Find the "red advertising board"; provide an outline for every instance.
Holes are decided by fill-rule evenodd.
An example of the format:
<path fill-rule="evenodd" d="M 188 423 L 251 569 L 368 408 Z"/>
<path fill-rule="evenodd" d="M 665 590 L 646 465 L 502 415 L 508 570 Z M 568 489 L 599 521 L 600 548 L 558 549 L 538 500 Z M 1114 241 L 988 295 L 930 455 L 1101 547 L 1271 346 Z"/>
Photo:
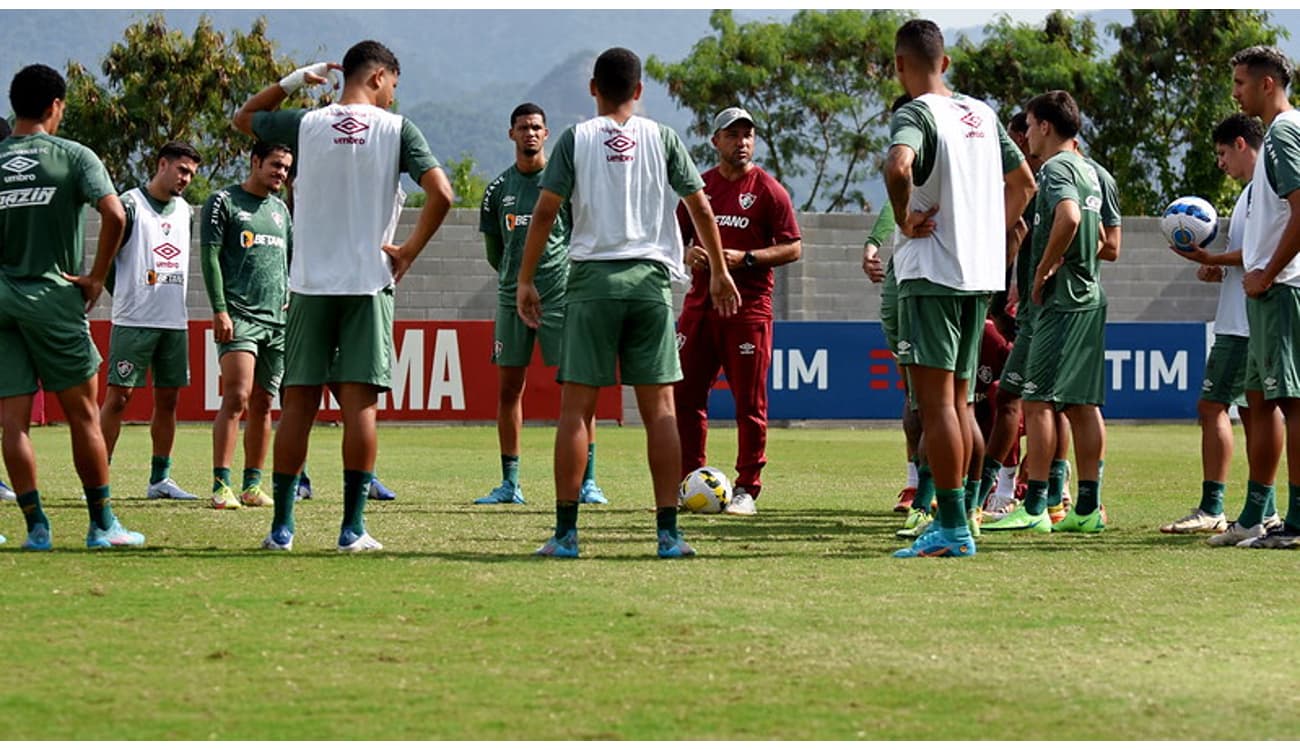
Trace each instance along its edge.
<path fill-rule="evenodd" d="M 379 398 L 379 419 L 389 421 L 496 421 L 498 375 L 490 357 L 493 349 L 493 323 L 489 321 L 397 321 L 394 327 L 393 389 Z M 183 421 L 212 421 L 220 404 L 220 380 L 216 346 L 211 337 L 211 321 L 190 321 L 190 356 L 191 384 L 181 391 L 177 417 Z M 560 386 L 555 382 L 555 368 L 543 366 L 539 350 L 529 367 L 523 407 L 526 420 L 554 420 L 558 418 Z M 622 420 L 621 388 L 603 388 L 597 406 L 597 418 Z M 136 391 L 124 417 L 129 421 L 147 421 L 151 412 L 152 391 L 147 386 Z M 107 353 L 111 327 L 108 321 L 91 321 L 91 334 L 101 354 Z M 319 418 L 338 419 L 337 404 L 326 395 Z M 52 421 L 64 421 L 56 398 L 47 398 L 48 418 Z M 101 400 L 106 386 L 107 366 L 101 366 L 99 377 Z"/>

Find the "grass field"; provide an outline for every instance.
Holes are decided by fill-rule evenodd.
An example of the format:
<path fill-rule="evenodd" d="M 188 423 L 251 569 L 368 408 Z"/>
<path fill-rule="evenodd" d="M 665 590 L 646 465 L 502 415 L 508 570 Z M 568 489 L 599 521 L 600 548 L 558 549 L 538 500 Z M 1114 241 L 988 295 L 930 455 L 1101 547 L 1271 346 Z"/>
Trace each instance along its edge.
<path fill-rule="evenodd" d="M 531 559 L 553 522 L 550 427 L 524 432 L 524 507 L 474 507 L 468 503 L 500 478 L 493 428 L 381 428 L 379 474 L 400 495 L 395 503 L 370 503 L 369 528 L 387 547 L 382 553 L 347 557 L 332 551 L 341 512 L 337 428 L 317 428 L 309 458 L 318 498 L 299 505 L 296 550 L 284 556 L 254 550 L 269 525 L 270 509 L 213 512 L 200 503 L 117 499 L 114 506 L 129 527 L 147 533 L 147 549 L 90 553 L 83 546 L 86 519 L 62 427 L 34 430 L 57 550 L 50 554 L 20 553 L 22 518 L 10 502 L 0 508 L 0 625 L 6 644 L 0 655 L 0 739 L 997 739 L 1300 738 L 1292 654 L 1300 640 L 1300 557 L 1286 552 L 1207 548 L 1199 538 L 1162 536 L 1154 529 L 1194 506 L 1200 488 L 1198 432 L 1189 426 L 1112 426 L 1104 494 L 1113 527 L 1097 538 L 984 536 L 973 560 L 895 560 L 893 498 L 902 484 L 900 433 L 893 429 L 774 430 L 758 517 L 685 517 L 681 526 L 701 557 L 682 561 L 657 560 L 641 429 L 601 427 L 597 473 L 612 505 L 581 511 L 581 561 Z M 147 428 L 126 428 L 112 473 L 116 497 L 142 495 L 148 471 Z M 187 489 L 206 490 L 210 481 L 208 429 L 197 425 L 180 431 L 173 474 Z M 713 430 L 715 464 L 729 465 L 736 433 Z M 1228 514 L 1238 511 L 1245 468 L 1235 465 Z"/>

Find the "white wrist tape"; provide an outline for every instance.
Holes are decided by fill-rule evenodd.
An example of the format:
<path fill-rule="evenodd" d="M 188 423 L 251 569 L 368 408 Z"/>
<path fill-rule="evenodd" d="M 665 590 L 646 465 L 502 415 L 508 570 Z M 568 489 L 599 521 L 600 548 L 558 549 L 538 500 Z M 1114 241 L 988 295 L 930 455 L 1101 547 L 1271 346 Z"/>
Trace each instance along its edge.
<path fill-rule="evenodd" d="M 287 95 L 292 95 L 302 88 L 306 82 L 306 75 L 310 73 L 322 77 L 330 77 L 329 62 L 319 62 L 299 68 L 283 78 L 279 82 L 280 87 L 284 90 Z"/>

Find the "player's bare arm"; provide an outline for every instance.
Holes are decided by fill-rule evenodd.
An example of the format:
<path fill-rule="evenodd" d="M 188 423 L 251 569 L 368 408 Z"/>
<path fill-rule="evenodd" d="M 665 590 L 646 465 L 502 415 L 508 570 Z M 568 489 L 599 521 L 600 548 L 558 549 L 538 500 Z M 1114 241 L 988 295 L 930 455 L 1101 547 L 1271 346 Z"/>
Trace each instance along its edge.
<path fill-rule="evenodd" d="M 873 243 L 868 242 L 864 245 L 862 267 L 864 272 L 872 283 L 881 283 L 885 276 L 884 265 L 879 255 L 879 247 Z"/>
<path fill-rule="evenodd" d="M 1122 227 L 1118 226 L 1107 227 L 1103 226 L 1101 230 L 1101 236 L 1098 254 L 1100 261 L 1115 262 L 1119 260 L 1122 238 Z"/>
<path fill-rule="evenodd" d="M 1026 161 L 1021 161 L 1017 167 L 1004 174 L 1004 204 L 1006 213 L 1005 224 L 1007 231 L 1011 232 L 1018 222 L 1022 221 L 1023 214 L 1037 188 L 1033 175 Z"/>
<path fill-rule="evenodd" d="M 740 295 L 728 270 L 714 214 L 706 196 L 702 189 L 683 198 L 692 220 L 696 235 L 709 258 L 710 274 L 710 293 L 715 310 L 723 317 L 734 315 L 740 306 Z M 530 225 L 530 240 L 532 230 Z"/>
<path fill-rule="evenodd" d="M 94 264 L 90 274 L 77 276 L 64 273 L 64 278 L 81 288 L 87 314 L 91 310 L 102 293 L 107 275 L 122 244 L 122 237 L 126 223 L 125 211 L 117 195 L 109 194 L 100 199 L 96 205 L 96 209 L 101 219 L 101 223 Z"/>
<path fill-rule="evenodd" d="M 541 321 L 541 306 L 539 294 L 534 283 L 535 272 L 542 256 L 548 239 L 564 199 L 558 194 L 543 188 L 534 207 L 526 236 L 517 283 L 516 301 L 518 314 L 525 323 L 532 328 L 539 328 Z"/>
<path fill-rule="evenodd" d="M 405 241 L 400 245 L 384 245 L 381 249 L 390 256 L 395 282 L 400 282 L 415 260 L 444 221 L 451 207 L 453 200 L 453 191 L 444 171 L 438 166 L 425 171 L 420 180 L 420 184 L 427 197 L 426 203 L 422 208 L 415 227 Z"/>
<path fill-rule="evenodd" d="M 1043 257 L 1035 270 L 1032 292 L 1032 301 L 1036 304 L 1042 304 L 1044 285 L 1058 269 L 1065 254 L 1076 234 L 1081 223 L 1082 216 L 1078 204 L 1072 200 L 1062 200 L 1056 206 L 1051 230 Z"/>
<path fill-rule="evenodd" d="M 1295 190 L 1284 197 L 1290 207 L 1290 215 L 1276 249 L 1265 268 L 1247 272 L 1243 282 L 1247 296 L 1260 297 L 1271 287 L 1278 274 L 1300 253 L 1300 190 Z"/>
<path fill-rule="evenodd" d="M 237 130 L 248 135 L 253 135 L 252 128 L 253 115 L 258 112 L 277 110 L 285 100 L 299 89 L 307 85 L 317 85 L 331 82 L 332 71 L 341 71 L 343 66 L 332 62 L 319 62 L 300 68 L 279 81 L 266 87 L 248 100 L 234 115 L 233 123 Z"/>
<path fill-rule="evenodd" d="M 905 236 L 912 238 L 926 237 L 932 234 L 936 223 L 931 220 L 940 207 L 936 205 L 926 211 L 908 210 L 910 203 L 912 182 L 912 170 L 916 155 L 915 151 L 909 146 L 897 144 L 891 147 L 887 155 L 883 171 L 887 190 L 898 229 Z"/>

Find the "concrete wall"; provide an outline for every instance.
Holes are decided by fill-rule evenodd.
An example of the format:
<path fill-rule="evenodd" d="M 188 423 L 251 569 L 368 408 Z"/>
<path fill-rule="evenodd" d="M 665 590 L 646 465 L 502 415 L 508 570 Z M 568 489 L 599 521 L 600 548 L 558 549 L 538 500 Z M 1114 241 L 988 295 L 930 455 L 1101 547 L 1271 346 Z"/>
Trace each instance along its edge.
<path fill-rule="evenodd" d="M 800 214 L 804 251 L 803 260 L 777 270 L 774 310 L 779 320 L 869 320 L 878 318 L 879 290 L 861 272 L 861 247 L 874 216 L 839 214 Z M 1160 234 L 1156 218 L 1130 218 L 1125 221 L 1121 261 L 1104 265 L 1103 278 L 1109 301 L 1109 319 L 1128 321 L 1203 321 L 1213 319 L 1219 287 L 1195 280 L 1195 266 L 1174 256 Z M 496 276 L 484 259 L 475 210 L 455 209 L 398 288 L 396 300 L 398 318 L 431 320 L 492 319 L 496 303 Z M 198 257 L 196 228 L 191 258 L 190 313 L 193 318 L 210 318 Z M 88 220 L 86 249 L 90 254 L 95 246 L 99 223 Z M 93 318 L 108 318 L 111 301 L 107 294 L 92 313 Z M 407 210 L 397 237 L 405 237 L 415 219 L 415 211 Z M 676 290 L 679 303 L 685 289 Z"/>

